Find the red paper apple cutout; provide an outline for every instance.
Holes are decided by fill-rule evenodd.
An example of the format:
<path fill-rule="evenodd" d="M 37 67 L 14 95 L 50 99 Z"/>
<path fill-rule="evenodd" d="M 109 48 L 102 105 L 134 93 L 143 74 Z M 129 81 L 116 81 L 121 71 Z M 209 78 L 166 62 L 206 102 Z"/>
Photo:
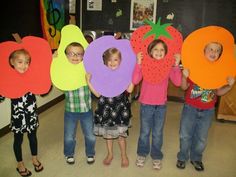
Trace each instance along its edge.
<path fill-rule="evenodd" d="M 47 41 L 41 38 L 32 36 L 28 36 L 23 38 L 21 43 L 17 43 L 12 41 L 8 41 L 0 43 L 0 95 L 10 98 L 17 98 L 22 96 L 28 92 L 31 92 L 35 94 L 43 94 L 48 92 L 51 86 L 50 73 L 50 66 L 52 58 L 52 53 L 49 45 Z M 9 63 L 9 57 L 12 52 L 20 49 L 24 49 L 28 51 L 31 57 L 31 62 L 28 69 L 25 73 L 21 74 L 12 68 Z"/>

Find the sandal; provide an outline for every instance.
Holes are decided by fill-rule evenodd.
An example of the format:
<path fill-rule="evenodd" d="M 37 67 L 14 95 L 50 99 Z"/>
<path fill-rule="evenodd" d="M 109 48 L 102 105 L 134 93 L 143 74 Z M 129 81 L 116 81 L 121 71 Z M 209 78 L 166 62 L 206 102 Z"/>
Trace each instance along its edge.
<path fill-rule="evenodd" d="M 26 167 L 24 171 L 21 171 L 17 168 L 16 167 L 17 172 L 23 177 L 27 177 L 32 175 L 31 171 L 29 171 Z"/>
<path fill-rule="evenodd" d="M 38 161 L 38 165 L 37 165 L 33 163 L 35 172 L 39 172 L 43 170 L 44 169 L 41 163 L 41 162 Z"/>

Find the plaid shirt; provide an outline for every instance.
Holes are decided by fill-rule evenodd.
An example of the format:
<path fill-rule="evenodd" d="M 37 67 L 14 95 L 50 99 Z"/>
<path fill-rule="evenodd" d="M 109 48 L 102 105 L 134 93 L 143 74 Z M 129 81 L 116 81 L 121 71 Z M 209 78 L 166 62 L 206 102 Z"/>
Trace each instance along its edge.
<path fill-rule="evenodd" d="M 65 94 L 66 103 L 65 104 L 65 111 L 68 112 L 89 112 L 87 111 L 91 110 L 91 93 L 88 87 L 89 86 L 83 86 L 76 90 L 70 91 L 66 91 Z"/>

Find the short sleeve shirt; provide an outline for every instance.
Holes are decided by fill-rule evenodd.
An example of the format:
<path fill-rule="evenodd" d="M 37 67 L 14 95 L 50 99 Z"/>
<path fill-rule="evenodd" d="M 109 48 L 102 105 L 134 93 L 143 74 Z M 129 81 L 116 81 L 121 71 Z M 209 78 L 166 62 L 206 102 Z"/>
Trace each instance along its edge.
<path fill-rule="evenodd" d="M 217 98 L 215 90 L 205 89 L 204 89 L 200 87 L 194 83 L 189 79 L 188 78 L 188 83 L 190 84 L 188 89 L 187 90 L 185 95 L 185 99 L 186 103 L 194 107 L 201 109 L 209 109 L 214 108 Z"/>

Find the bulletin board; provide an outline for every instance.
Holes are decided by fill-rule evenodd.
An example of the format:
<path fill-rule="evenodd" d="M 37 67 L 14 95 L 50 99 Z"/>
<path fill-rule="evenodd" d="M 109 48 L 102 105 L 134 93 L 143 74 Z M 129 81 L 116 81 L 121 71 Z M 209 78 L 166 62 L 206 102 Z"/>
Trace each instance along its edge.
<path fill-rule="evenodd" d="M 83 15 L 82 24 L 82 29 L 85 30 L 96 30 L 109 31 L 113 31 L 128 32 L 129 30 L 129 26 L 130 8 L 130 4 L 131 0 L 116 0 L 116 3 L 114 3 L 110 0 L 102 0 L 102 10 L 100 11 L 86 10 L 90 7 L 87 6 L 87 0 L 85 1 L 83 0 L 82 7 L 82 17 Z"/>

